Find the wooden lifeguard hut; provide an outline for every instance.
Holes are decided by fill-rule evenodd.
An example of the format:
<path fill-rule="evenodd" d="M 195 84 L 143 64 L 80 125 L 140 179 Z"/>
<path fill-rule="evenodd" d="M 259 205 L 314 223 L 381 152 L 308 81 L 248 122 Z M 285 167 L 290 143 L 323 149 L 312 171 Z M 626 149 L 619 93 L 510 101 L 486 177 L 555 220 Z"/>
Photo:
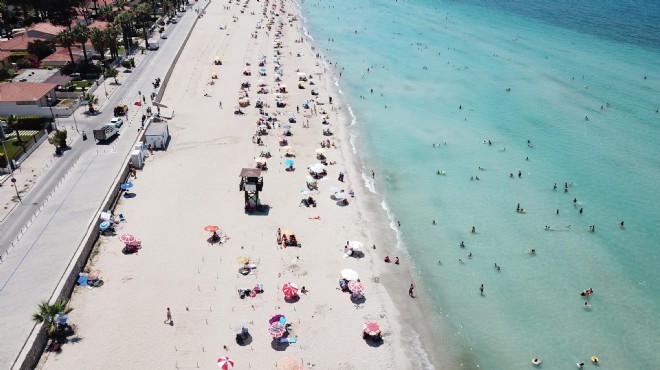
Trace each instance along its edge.
<path fill-rule="evenodd" d="M 243 168 L 240 173 L 241 180 L 240 183 L 240 191 L 244 191 L 245 201 L 245 208 L 246 212 L 250 213 L 254 210 L 260 207 L 259 193 L 263 188 L 263 179 L 261 175 L 262 170 L 255 168 Z"/>

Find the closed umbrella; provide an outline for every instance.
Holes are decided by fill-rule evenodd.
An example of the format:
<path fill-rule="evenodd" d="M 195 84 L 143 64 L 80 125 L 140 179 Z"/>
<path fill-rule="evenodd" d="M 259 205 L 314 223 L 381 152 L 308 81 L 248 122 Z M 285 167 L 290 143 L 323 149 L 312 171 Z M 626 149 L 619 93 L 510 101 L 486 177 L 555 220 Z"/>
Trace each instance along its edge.
<path fill-rule="evenodd" d="M 283 285 L 282 290 L 285 296 L 289 298 L 295 297 L 298 295 L 298 291 L 299 289 L 297 285 L 293 283 L 287 283 Z"/>
<path fill-rule="evenodd" d="M 364 324 L 363 328 L 363 332 L 371 336 L 379 335 L 382 332 L 378 323 L 374 321 L 368 321 Z"/>
<path fill-rule="evenodd" d="M 233 369 L 234 367 L 234 361 L 229 358 L 225 356 L 218 358 L 217 363 L 220 369 L 227 370 Z"/>
<path fill-rule="evenodd" d="M 359 274 L 355 271 L 351 269 L 345 269 L 341 271 L 341 276 L 346 280 L 350 280 L 348 281 L 354 280 L 358 280 L 359 278 Z"/>

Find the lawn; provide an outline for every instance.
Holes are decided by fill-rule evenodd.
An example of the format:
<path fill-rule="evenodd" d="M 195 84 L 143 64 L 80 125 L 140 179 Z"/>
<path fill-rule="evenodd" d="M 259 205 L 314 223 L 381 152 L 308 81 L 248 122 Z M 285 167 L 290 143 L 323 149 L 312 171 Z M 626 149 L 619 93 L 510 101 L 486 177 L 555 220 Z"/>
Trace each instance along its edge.
<path fill-rule="evenodd" d="M 79 89 L 85 88 L 86 89 L 93 85 L 94 83 L 94 81 L 82 80 L 80 81 L 71 81 L 70 84 L 75 86 Z"/>
<path fill-rule="evenodd" d="M 3 142 L 4 146 L 0 146 L 0 153 L 5 153 L 7 156 L 8 161 L 10 161 L 18 151 L 22 149 L 21 145 L 18 144 L 15 133 L 13 133 L 8 135 L 8 139 Z M 33 137 L 30 135 L 21 135 L 22 142 L 26 142 Z M 5 152 L 6 148 L 6 154 Z"/>

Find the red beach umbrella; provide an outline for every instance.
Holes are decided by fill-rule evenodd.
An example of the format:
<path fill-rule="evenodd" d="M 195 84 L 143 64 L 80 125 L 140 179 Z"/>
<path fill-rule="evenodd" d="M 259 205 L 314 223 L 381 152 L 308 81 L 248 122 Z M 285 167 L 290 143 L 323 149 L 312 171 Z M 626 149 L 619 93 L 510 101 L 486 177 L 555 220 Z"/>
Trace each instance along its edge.
<path fill-rule="evenodd" d="M 364 325 L 363 329 L 364 333 L 365 333 L 371 336 L 379 335 L 381 332 L 380 328 L 378 323 L 374 321 L 367 321 Z"/>
<path fill-rule="evenodd" d="M 204 230 L 208 232 L 214 232 L 220 229 L 218 228 L 220 227 L 213 225 L 208 225 L 204 227 Z"/>
<path fill-rule="evenodd" d="M 279 322 L 273 322 L 269 327 L 268 331 L 273 338 L 279 338 L 283 336 L 286 332 L 286 328 L 285 325 Z"/>
<path fill-rule="evenodd" d="M 132 242 L 136 241 L 136 239 L 133 235 L 127 234 L 123 234 L 119 236 L 120 241 L 121 241 L 127 244 Z"/>
<path fill-rule="evenodd" d="M 355 280 L 351 280 L 350 282 L 349 280 L 348 286 L 349 290 L 353 293 L 362 293 L 364 290 L 364 288 L 361 282 Z"/>
<path fill-rule="evenodd" d="M 297 285 L 293 283 L 287 283 L 283 285 L 282 290 L 285 296 L 289 298 L 297 297 L 299 289 Z"/>
<path fill-rule="evenodd" d="M 234 367 L 234 361 L 229 358 L 225 356 L 218 358 L 217 363 L 220 369 L 227 370 L 233 369 Z"/>

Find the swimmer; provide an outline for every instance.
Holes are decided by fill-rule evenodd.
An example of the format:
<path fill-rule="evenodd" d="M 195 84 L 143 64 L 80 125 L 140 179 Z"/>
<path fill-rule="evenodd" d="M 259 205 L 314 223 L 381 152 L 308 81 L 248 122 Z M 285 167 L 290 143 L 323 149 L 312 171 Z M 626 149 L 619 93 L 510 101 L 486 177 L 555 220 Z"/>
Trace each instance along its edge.
<path fill-rule="evenodd" d="M 436 221 L 434 219 L 432 222 L 433 225 L 436 225 Z"/>
<path fill-rule="evenodd" d="M 512 172 L 509 174 L 510 178 L 513 178 L 514 176 Z"/>
<path fill-rule="evenodd" d="M 584 367 L 584 363 L 582 362 L 578 363 L 577 362 L 578 369 L 583 369 Z"/>
<path fill-rule="evenodd" d="M 555 183 L 554 182 L 553 190 L 556 190 L 557 188 L 557 184 Z"/>
<path fill-rule="evenodd" d="M 621 221 L 620 224 L 620 228 L 624 228 L 624 221 Z"/>
<path fill-rule="evenodd" d="M 477 180 L 480 180 L 478 176 L 475 176 L 476 181 Z"/>
<path fill-rule="evenodd" d="M 471 252 L 468 254 L 468 258 L 472 258 L 472 256 L 473 256 Z"/>
<path fill-rule="evenodd" d="M 464 260 L 463 262 L 460 258 L 459 261 L 461 264 L 464 264 Z"/>
<path fill-rule="evenodd" d="M 583 212 L 583 208 L 580 208 L 579 213 L 580 214 L 584 213 Z"/>
<path fill-rule="evenodd" d="M 480 294 L 483 295 L 484 287 L 484 286 L 482 283 L 479 289 L 480 290 Z"/>
<path fill-rule="evenodd" d="M 476 233 L 476 229 L 473 225 L 472 228 L 471 233 Z"/>
<path fill-rule="evenodd" d="M 460 247 L 463 248 L 465 248 L 465 245 L 463 241 L 460 242 Z"/>
<path fill-rule="evenodd" d="M 473 181 L 474 179 L 473 175 L 472 177 L 471 175 L 470 180 Z"/>
<path fill-rule="evenodd" d="M 530 254 L 531 255 L 535 255 L 536 253 L 535 249 L 531 249 Z"/>
<path fill-rule="evenodd" d="M 518 172 L 518 176 L 520 179 L 522 175 L 520 169 Z"/>
<path fill-rule="evenodd" d="M 550 230 L 551 229 L 547 224 L 545 227 L 545 230 Z"/>
<path fill-rule="evenodd" d="M 394 263 L 398 265 L 400 262 L 399 263 L 399 258 L 397 257 L 396 256 L 395 261 Z"/>
<path fill-rule="evenodd" d="M 577 199 L 575 198 L 574 197 L 573 202 L 574 207 L 576 207 L 577 203 Z"/>

